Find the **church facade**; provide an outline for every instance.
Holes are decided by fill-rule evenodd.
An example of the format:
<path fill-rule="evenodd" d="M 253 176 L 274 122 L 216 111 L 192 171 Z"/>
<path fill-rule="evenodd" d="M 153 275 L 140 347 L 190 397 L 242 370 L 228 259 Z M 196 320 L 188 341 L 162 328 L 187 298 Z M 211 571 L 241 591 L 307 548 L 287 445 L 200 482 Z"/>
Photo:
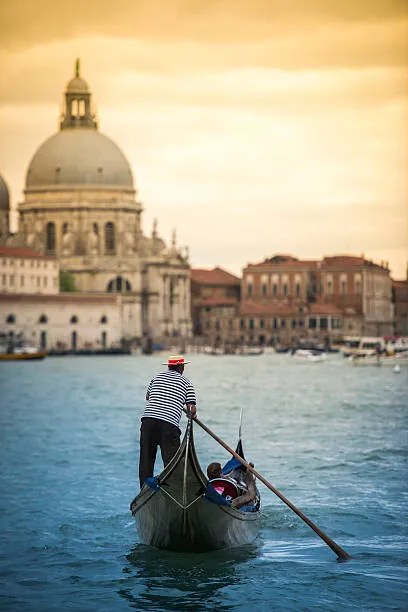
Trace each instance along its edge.
<path fill-rule="evenodd" d="M 59 262 L 61 270 L 71 276 L 78 292 L 120 294 L 123 311 L 121 332 L 124 340 L 141 341 L 144 337 L 161 342 L 167 337 L 189 338 L 191 334 L 190 295 L 190 268 L 187 249 L 178 249 L 174 231 L 171 245 L 167 246 L 158 234 L 156 221 L 150 236 L 144 236 L 141 225 L 142 205 L 138 200 L 132 171 L 126 158 L 118 146 L 110 139 L 99 131 L 96 118 L 92 111 L 92 97 L 87 83 L 80 75 L 79 61 L 77 60 L 75 75 L 67 84 L 59 131 L 47 139 L 36 151 L 28 167 L 23 201 L 18 205 L 19 221 L 18 235 L 8 239 L 9 244 L 21 244 L 43 255 L 55 257 Z"/>

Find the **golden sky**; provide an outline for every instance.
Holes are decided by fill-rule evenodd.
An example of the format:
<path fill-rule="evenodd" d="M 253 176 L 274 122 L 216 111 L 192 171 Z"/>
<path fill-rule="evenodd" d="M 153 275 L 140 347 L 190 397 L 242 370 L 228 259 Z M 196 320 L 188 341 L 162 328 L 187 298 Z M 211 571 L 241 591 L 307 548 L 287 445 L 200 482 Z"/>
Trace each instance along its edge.
<path fill-rule="evenodd" d="M 248 262 L 256 262 L 276 253 L 289 253 L 305 259 L 342 253 L 361 254 L 376 261 L 388 260 L 394 278 L 404 278 L 408 259 L 408 0 L 102 0 L 96 1 L 1 0 L 0 7 L 1 38 L 0 43 L 0 172 L 9 186 L 14 205 L 21 200 L 27 166 L 37 147 L 57 129 L 63 92 L 74 71 L 75 57 L 81 57 L 81 72 L 92 90 L 100 128 L 122 148 L 132 167 L 139 199 L 144 205 L 143 229 L 150 234 L 153 219 L 158 218 L 158 232 L 168 242 L 175 227 L 179 246 L 188 245 L 193 267 L 222 266 L 238 275 Z"/>

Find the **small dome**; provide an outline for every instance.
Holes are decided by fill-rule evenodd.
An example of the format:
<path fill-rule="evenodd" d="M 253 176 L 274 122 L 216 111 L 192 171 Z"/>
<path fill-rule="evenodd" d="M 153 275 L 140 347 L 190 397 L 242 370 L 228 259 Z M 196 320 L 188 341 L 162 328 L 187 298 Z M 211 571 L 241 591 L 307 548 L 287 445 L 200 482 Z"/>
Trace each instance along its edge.
<path fill-rule="evenodd" d="M 9 210 L 10 206 L 10 204 L 9 191 L 6 183 L 0 174 L 0 210 Z"/>
<path fill-rule="evenodd" d="M 64 186 L 113 188 L 118 189 L 134 189 L 132 173 L 128 161 L 118 146 L 106 136 L 91 128 L 69 128 L 63 130 L 47 139 L 39 148 L 33 157 L 28 169 L 26 179 L 26 189 Z"/>
<path fill-rule="evenodd" d="M 67 93 L 89 93 L 89 88 L 87 82 L 82 78 L 78 76 L 76 76 L 69 81 L 66 89 Z"/>

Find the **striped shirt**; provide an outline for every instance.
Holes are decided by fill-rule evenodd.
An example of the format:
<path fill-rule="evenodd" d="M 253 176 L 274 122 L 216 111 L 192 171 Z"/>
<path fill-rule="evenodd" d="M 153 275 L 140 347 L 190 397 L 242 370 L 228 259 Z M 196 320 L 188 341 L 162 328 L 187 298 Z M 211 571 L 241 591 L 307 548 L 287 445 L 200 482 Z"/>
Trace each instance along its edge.
<path fill-rule="evenodd" d="M 196 400 L 194 388 L 191 382 L 185 376 L 174 370 L 169 370 L 160 373 L 150 381 L 147 391 L 147 404 L 142 418 L 145 417 L 154 418 L 166 421 L 179 427 L 182 412 L 184 404 L 196 404 Z"/>

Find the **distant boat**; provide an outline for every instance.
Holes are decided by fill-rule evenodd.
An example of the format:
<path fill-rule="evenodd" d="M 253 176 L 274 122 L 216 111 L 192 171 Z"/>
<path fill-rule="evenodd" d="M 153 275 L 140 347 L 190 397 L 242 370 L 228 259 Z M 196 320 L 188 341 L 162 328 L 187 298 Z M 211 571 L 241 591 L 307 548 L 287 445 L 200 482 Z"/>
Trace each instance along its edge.
<path fill-rule="evenodd" d="M 241 355 L 249 356 L 260 355 L 264 353 L 264 349 L 261 347 L 244 346 L 237 350 L 236 354 Z"/>
<path fill-rule="evenodd" d="M 26 340 L 19 338 L 14 341 L 3 336 L 0 340 L 0 360 L 5 361 L 38 360 L 43 359 L 47 356 L 48 352 L 44 350 L 41 350 Z"/>
<path fill-rule="evenodd" d="M 296 349 L 292 354 L 292 358 L 298 363 L 316 363 L 320 362 L 325 361 L 327 357 L 326 353 L 319 351 L 315 351 L 308 349 Z"/>
<path fill-rule="evenodd" d="M 403 365 L 408 365 L 408 351 L 406 352 L 401 352 L 394 355 L 385 355 L 385 354 L 358 356 L 354 356 L 350 358 L 350 362 L 355 366 L 386 366 L 399 367 Z"/>
<path fill-rule="evenodd" d="M 40 360 L 44 359 L 47 355 L 47 351 L 34 351 L 30 352 L 4 352 L 0 353 L 0 361 L 11 361 L 32 360 Z"/>

